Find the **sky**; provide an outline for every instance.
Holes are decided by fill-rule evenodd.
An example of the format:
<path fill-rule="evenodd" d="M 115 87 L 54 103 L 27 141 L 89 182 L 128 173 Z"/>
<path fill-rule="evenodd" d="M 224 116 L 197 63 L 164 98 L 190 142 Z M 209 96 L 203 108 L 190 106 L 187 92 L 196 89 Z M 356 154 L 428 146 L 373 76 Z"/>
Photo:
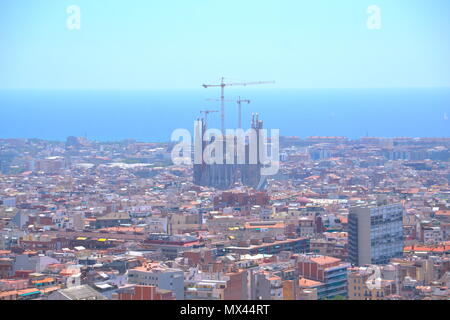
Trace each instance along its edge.
<path fill-rule="evenodd" d="M 215 83 L 222 75 L 232 81 L 276 80 L 275 88 L 368 88 L 391 87 L 450 87 L 450 1 L 444 0 L 252 0 L 0 0 L 0 90 L 13 89 L 82 89 L 95 90 L 186 89 L 199 88 L 202 83 Z M 70 29 L 66 23 L 71 16 L 66 9 L 74 4 L 80 8 L 80 29 Z M 371 15 L 367 10 L 370 5 L 376 5 L 381 11 L 379 29 L 368 29 L 367 22 Z"/>

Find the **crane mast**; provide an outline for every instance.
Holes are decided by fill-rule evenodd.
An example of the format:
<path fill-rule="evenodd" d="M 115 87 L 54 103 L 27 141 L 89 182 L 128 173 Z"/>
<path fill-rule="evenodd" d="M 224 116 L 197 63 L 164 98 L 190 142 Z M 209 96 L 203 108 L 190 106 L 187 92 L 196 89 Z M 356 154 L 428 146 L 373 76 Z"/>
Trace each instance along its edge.
<path fill-rule="evenodd" d="M 250 100 L 243 99 L 242 100 L 240 96 L 237 101 L 238 107 L 238 129 L 242 129 L 242 103 L 246 103 L 249 104 L 250 102 Z"/>
<path fill-rule="evenodd" d="M 220 87 L 221 91 L 220 91 L 221 113 L 221 128 L 222 134 L 225 134 L 225 111 L 224 109 L 225 97 L 224 95 L 225 87 L 232 86 L 243 86 L 254 85 L 265 84 L 274 83 L 274 81 L 265 81 L 245 82 L 229 83 L 225 83 L 225 78 L 221 76 L 220 83 L 212 84 L 205 84 L 201 85 L 205 88 L 214 87 Z"/>
<path fill-rule="evenodd" d="M 209 113 L 219 112 L 216 110 L 201 110 L 200 113 L 204 113 L 205 124 L 207 127 L 207 117 Z"/>

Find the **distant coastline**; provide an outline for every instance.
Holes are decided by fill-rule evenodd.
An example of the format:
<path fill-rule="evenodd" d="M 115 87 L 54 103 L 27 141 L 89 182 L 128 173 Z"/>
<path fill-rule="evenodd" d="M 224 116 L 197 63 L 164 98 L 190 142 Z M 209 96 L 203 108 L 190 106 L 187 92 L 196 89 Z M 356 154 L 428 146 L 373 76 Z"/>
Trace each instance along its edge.
<path fill-rule="evenodd" d="M 218 108 L 217 103 L 206 101 L 206 98 L 216 98 L 217 91 L 198 90 L 122 91 L 58 91 L 18 90 L 0 91 L 0 138 L 36 138 L 48 140 L 63 141 L 69 136 L 81 136 L 98 141 L 118 141 L 129 139 L 145 142 L 168 142 L 173 130 L 179 128 L 193 129 L 193 121 L 200 116 L 199 111 L 207 107 L 211 109 Z M 267 129 L 278 128 L 282 136 L 345 136 L 352 139 L 368 136 L 391 137 L 450 137 L 450 122 L 447 115 L 450 114 L 450 88 L 351 89 L 346 89 L 262 90 L 247 89 L 243 90 L 230 90 L 227 97 L 231 98 L 240 95 L 252 100 L 251 104 L 245 107 L 243 113 L 243 124 L 248 127 L 252 112 L 258 112 Z M 235 104 L 229 102 L 226 106 L 226 128 L 235 128 L 237 113 Z M 219 116 L 210 116 L 211 127 L 219 128 Z"/>

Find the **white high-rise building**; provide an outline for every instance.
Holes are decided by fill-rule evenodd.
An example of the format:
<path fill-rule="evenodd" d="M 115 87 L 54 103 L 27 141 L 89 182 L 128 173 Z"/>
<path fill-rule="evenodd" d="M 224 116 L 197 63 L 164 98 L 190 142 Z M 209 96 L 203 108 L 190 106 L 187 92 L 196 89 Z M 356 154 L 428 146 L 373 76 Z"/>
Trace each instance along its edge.
<path fill-rule="evenodd" d="M 401 257 L 403 253 L 403 208 L 401 204 L 383 204 L 380 202 L 368 205 L 357 206 L 350 209 L 348 222 L 349 234 L 349 259 L 351 263 L 361 266 L 368 264 L 387 264 L 392 257 Z"/>

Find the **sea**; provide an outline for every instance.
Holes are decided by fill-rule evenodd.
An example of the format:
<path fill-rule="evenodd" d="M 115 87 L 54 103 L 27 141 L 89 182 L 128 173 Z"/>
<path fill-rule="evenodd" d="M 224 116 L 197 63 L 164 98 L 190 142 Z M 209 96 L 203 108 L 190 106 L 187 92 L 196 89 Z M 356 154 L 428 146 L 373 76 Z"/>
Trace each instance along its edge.
<path fill-rule="evenodd" d="M 252 113 L 258 113 L 266 129 L 280 129 L 280 135 L 304 138 L 310 136 L 345 136 L 353 140 L 365 136 L 388 137 L 450 137 L 450 88 L 343 89 L 255 89 L 248 87 L 236 89 L 230 87 L 225 90 L 225 99 L 234 100 L 225 103 L 225 128 L 236 128 L 238 114 L 235 100 L 239 97 L 251 100 L 250 104 L 243 104 L 243 128 L 249 128 Z M 174 129 L 183 128 L 193 132 L 194 121 L 201 116 L 200 110 L 220 110 L 220 103 L 214 100 L 220 95 L 217 88 L 204 89 L 180 90 L 95 91 L 59 90 L 20 90 L 0 91 L 0 138 L 34 138 L 63 141 L 69 136 L 77 136 L 105 142 L 133 139 L 143 142 L 169 142 Z M 208 114 L 209 128 L 220 128 L 220 113 Z"/>

